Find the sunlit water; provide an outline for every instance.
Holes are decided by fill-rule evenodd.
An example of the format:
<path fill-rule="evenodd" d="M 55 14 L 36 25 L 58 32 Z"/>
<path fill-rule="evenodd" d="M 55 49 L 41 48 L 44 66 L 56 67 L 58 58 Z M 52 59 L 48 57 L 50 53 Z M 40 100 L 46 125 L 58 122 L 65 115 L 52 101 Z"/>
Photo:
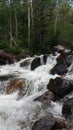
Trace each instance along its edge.
<path fill-rule="evenodd" d="M 38 101 L 34 101 L 37 97 L 41 95 L 46 91 L 47 91 L 47 85 L 50 79 L 53 78 L 53 79 L 59 75 L 55 74 L 57 75 L 51 75 L 50 73 L 50 69 L 54 67 L 56 63 L 56 59 L 59 54 L 58 54 L 55 56 L 49 55 L 48 59 L 47 57 L 47 62 L 45 66 L 42 59 L 42 56 L 40 56 L 42 65 L 37 68 L 33 71 L 30 70 L 30 66 L 26 67 L 20 67 L 20 63 L 24 60 L 21 60 L 20 62 L 10 65 L 0 66 L 0 76 L 7 75 L 13 75 L 19 78 L 24 78 L 25 81 L 26 79 L 26 83 L 27 91 L 25 96 L 21 98 L 18 98 L 18 91 L 13 93 L 9 95 L 6 95 L 4 92 L 6 86 L 9 81 L 5 81 L 3 85 L 2 85 L 2 81 L 0 81 L 0 92 L 1 90 L 0 97 L 0 130 L 31 130 L 32 127 L 34 122 L 42 116 L 49 115 L 49 113 L 51 113 L 55 116 L 61 118 L 63 118 L 61 113 L 62 111 L 62 102 L 52 102 L 52 100 L 50 104 L 45 104 Z M 72 74 L 69 73 L 66 75 L 68 79 L 70 75 L 72 78 Z M 30 59 L 33 60 L 33 58 Z M 1 88 L 3 87 L 4 89 Z M 4 88 L 3 86 L 4 85 Z"/>

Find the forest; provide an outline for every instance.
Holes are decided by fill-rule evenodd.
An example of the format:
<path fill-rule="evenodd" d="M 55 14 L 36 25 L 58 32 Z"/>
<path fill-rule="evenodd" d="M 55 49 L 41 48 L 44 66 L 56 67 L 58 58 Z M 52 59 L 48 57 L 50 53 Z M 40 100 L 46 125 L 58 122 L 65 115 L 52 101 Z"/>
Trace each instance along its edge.
<path fill-rule="evenodd" d="M 73 0 L 0 0 L 0 49 L 3 50 L 17 54 L 18 54 L 23 50 L 24 50 L 33 54 L 50 53 L 52 50 L 53 46 L 60 44 L 69 47 L 73 48 Z"/>
<path fill-rule="evenodd" d="M 0 130 L 73 130 L 73 0 L 0 0 Z"/>

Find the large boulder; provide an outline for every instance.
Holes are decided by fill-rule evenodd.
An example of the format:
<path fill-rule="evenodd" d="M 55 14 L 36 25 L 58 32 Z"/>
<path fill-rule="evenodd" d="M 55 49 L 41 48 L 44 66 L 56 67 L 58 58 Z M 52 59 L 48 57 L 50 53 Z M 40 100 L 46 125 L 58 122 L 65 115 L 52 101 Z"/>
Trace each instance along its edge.
<path fill-rule="evenodd" d="M 63 75 L 67 73 L 68 72 L 68 68 L 67 70 L 68 66 L 66 64 L 62 64 L 58 63 L 53 67 L 55 68 L 51 69 L 50 73 L 54 75 L 54 74 Z"/>
<path fill-rule="evenodd" d="M 66 48 L 67 47 L 60 45 L 56 45 L 58 46 L 54 46 L 54 50 L 58 52 L 69 52 L 67 53 L 71 52 L 71 50 Z"/>
<path fill-rule="evenodd" d="M 58 119 L 51 117 L 46 116 L 44 117 L 41 119 L 40 119 L 34 123 L 33 128 L 32 126 L 32 130 L 63 130 L 65 127 L 65 130 L 67 130 L 66 127 L 67 129 L 67 125 L 65 121 L 60 119 Z"/>
<path fill-rule="evenodd" d="M 24 79 L 15 79 L 11 81 L 8 85 L 6 89 L 6 94 L 11 94 L 13 92 L 18 90 L 20 95 L 24 95 L 25 93 L 25 84 L 26 86 Z"/>
<path fill-rule="evenodd" d="M 68 55 L 68 53 L 63 52 L 58 56 L 57 61 L 58 62 L 62 62 L 63 64 L 63 62 L 66 58 Z"/>
<path fill-rule="evenodd" d="M 62 52 L 57 59 L 57 62 L 64 63 L 68 65 L 69 66 L 72 64 L 73 60 L 73 54 L 71 53 Z"/>
<path fill-rule="evenodd" d="M 62 114 L 67 118 L 73 115 L 73 97 L 69 99 L 64 102 L 62 110 Z"/>
<path fill-rule="evenodd" d="M 50 79 L 49 84 L 48 82 L 47 89 L 48 89 L 54 93 L 55 99 L 59 99 L 63 97 L 72 91 L 73 91 L 73 84 L 69 81 L 60 77 L 56 77 L 55 79 Z"/>
<path fill-rule="evenodd" d="M 56 73 L 60 75 L 63 75 L 67 73 L 68 71 L 68 67 L 72 64 L 73 60 L 73 54 L 64 52 L 63 51 L 57 59 L 57 64 L 52 68 L 50 72 L 53 74 L 57 74 Z"/>
<path fill-rule="evenodd" d="M 73 54 L 71 54 L 67 56 L 65 60 L 66 63 L 69 67 L 73 62 Z"/>
<path fill-rule="evenodd" d="M 33 59 L 31 63 L 31 70 L 33 70 L 43 64 L 43 65 L 46 64 L 47 59 L 48 55 L 49 54 L 45 54 L 42 56 L 43 55 L 39 56 L 38 56 Z"/>
<path fill-rule="evenodd" d="M 54 94 L 52 92 L 48 91 L 46 91 L 46 92 L 34 100 L 35 101 L 39 101 L 45 103 L 49 103 L 51 100 L 54 101 Z"/>
<path fill-rule="evenodd" d="M 40 57 L 36 57 L 35 60 L 34 58 L 31 64 L 31 70 L 33 70 L 42 64 L 41 63 Z"/>

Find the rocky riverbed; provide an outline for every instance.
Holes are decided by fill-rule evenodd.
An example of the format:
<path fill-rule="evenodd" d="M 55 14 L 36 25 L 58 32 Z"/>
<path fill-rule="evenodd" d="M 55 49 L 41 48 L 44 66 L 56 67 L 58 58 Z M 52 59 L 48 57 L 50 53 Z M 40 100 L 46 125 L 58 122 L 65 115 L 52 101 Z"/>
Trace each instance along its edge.
<path fill-rule="evenodd" d="M 17 62 L 15 60 L 14 63 L 9 65 L 8 63 L 4 65 L 0 65 L 0 130 L 73 130 L 73 52 L 64 48 L 65 47 L 58 46 L 60 47 L 55 47 L 56 50 L 55 55 L 49 54 L 31 57 L 30 56 Z"/>

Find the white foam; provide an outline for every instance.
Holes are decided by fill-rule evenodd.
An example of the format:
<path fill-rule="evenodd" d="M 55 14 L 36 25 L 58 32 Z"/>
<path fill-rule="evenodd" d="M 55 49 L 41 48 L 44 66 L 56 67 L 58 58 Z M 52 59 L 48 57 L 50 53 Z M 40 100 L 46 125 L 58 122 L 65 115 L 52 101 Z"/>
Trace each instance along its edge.
<path fill-rule="evenodd" d="M 39 118 L 39 115 L 45 111 L 42 105 L 42 103 L 33 101 L 33 100 L 39 96 L 47 90 L 47 85 L 50 79 L 53 78 L 53 79 L 59 75 L 52 75 L 50 74 L 50 70 L 56 63 L 56 59 L 58 55 L 59 55 L 58 53 L 57 56 L 55 56 L 50 55 L 47 60 L 47 64 L 46 65 L 42 65 L 37 68 L 33 71 L 30 70 L 25 68 L 26 67 L 20 67 L 20 63 L 25 60 L 22 60 L 19 62 L 12 65 L 10 65 L 0 66 L 0 76 L 4 75 L 13 74 L 17 75 L 18 77 L 26 79 L 28 88 L 28 90 L 25 96 L 19 100 L 18 99 L 18 92 L 8 95 L 3 94 L 1 95 L 0 96 L 0 130 L 22 130 L 21 126 L 22 128 L 23 126 L 23 130 L 31 130 L 31 127 L 34 121 L 35 120 Z M 57 103 L 50 106 L 51 110 L 50 112 L 54 113 L 53 114 L 61 116 L 61 108 L 60 104 Z M 46 107 L 45 109 L 47 109 Z M 49 113 L 49 110 L 48 111 Z"/>

